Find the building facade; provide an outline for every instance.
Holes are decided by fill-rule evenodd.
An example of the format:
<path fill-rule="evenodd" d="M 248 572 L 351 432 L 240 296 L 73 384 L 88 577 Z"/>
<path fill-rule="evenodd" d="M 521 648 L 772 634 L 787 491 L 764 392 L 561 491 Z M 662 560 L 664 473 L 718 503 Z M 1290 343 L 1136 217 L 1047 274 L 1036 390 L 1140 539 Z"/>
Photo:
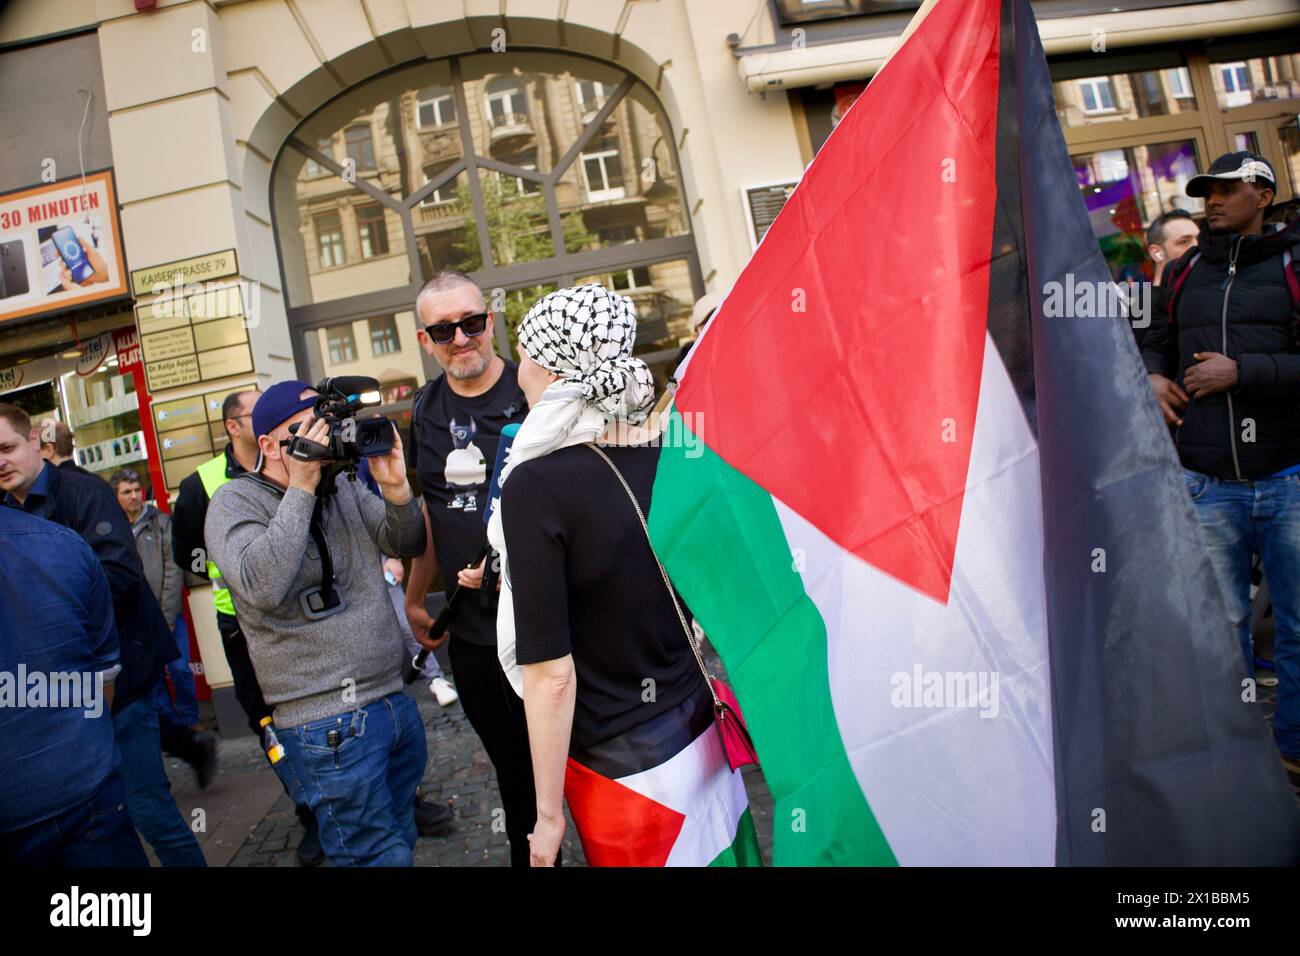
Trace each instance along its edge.
<path fill-rule="evenodd" d="M 219 400 L 235 387 L 358 373 L 378 379 L 385 413 L 408 418 L 412 391 L 438 371 L 416 343 L 415 291 L 436 270 L 455 267 L 476 277 L 498 317 L 498 349 L 511 355 L 516 322 L 546 290 L 594 280 L 632 296 L 641 318 L 636 347 L 663 383 L 685 338 L 695 298 L 729 288 L 808 163 L 892 49 L 918 3 L 865 0 L 66 0 L 14 0 L 0 11 L 0 149 L 0 250 L 18 257 L 0 289 L 0 400 L 18 401 L 39 419 L 67 419 L 78 434 L 80 461 L 100 474 L 133 463 L 162 503 L 195 466 L 222 448 Z M 1098 239 L 1117 277 L 1142 270 L 1141 230 L 1164 210 L 1200 207 L 1181 193 L 1186 180 L 1218 154 L 1237 147 L 1261 151 L 1279 170 L 1279 202 L 1294 198 L 1300 185 L 1300 0 L 1040 0 L 1034 4 L 1052 70 L 1059 116 Z M 196 588 L 198 642 L 213 687 L 229 685 L 223 657 Z M 43 196 L 50 220 L 6 225 L 5 209 L 29 210 Z M 88 178 L 96 176 L 105 202 L 91 214 Z"/>

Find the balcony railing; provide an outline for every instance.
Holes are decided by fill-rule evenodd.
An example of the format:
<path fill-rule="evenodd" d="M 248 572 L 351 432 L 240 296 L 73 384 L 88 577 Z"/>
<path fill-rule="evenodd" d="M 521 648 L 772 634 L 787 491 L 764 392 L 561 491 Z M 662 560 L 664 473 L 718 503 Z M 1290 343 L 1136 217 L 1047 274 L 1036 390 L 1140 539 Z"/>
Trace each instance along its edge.
<path fill-rule="evenodd" d="M 528 115 L 524 113 L 506 113 L 491 116 L 490 144 L 494 151 L 508 146 L 514 150 L 534 134 Z"/>

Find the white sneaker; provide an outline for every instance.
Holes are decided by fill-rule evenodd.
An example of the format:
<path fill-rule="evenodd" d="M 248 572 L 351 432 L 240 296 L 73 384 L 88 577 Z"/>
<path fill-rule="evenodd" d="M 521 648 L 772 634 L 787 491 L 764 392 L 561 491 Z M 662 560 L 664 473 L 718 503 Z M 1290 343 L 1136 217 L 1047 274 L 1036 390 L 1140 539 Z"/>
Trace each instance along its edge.
<path fill-rule="evenodd" d="M 454 687 L 444 677 L 439 677 L 430 681 L 429 688 L 440 706 L 446 707 L 457 702 L 460 697 Z"/>

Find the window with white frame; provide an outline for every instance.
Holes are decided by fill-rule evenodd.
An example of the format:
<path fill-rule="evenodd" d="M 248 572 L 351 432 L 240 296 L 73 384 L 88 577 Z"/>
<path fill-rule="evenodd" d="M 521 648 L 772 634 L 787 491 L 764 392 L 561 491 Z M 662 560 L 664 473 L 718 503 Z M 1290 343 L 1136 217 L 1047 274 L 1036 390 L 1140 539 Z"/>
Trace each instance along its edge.
<path fill-rule="evenodd" d="M 599 81 L 589 80 L 579 80 L 575 83 L 580 111 L 584 120 L 589 120 L 604 104 L 612 89 Z"/>
<path fill-rule="evenodd" d="M 400 351 L 400 342 L 395 318 L 391 316 L 372 318 L 368 321 L 372 355 L 376 357 L 386 354 L 391 354 Z"/>
<path fill-rule="evenodd" d="M 1187 67 L 1178 67 L 1167 72 L 1168 81 L 1171 94 L 1174 98 L 1183 99 L 1193 98 L 1193 92 Z"/>
<path fill-rule="evenodd" d="M 456 187 L 457 177 L 453 177 L 435 189 L 421 201 L 421 205 L 426 206 L 445 205 L 456 201 Z M 444 172 L 452 164 L 447 163 L 425 166 L 423 170 L 423 181 L 426 185 Z"/>
<path fill-rule="evenodd" d="M 351 324 L 347 324 L 331 327 L 326 332 L 328 350 L 331 364 L 338 364 L 355 361 L 357 357 L 356 346 Z"/>
<path fill-rule="evenodd" d="M 354 168 L 358 170 L 373 170 L 375 166 L 375 154 L 371 126 L 367 123 L 348 127 L 345 131 L 345 139 L 349 159 L 353 161 Z"/>
<path fill-rule="evenodd" d="M 420 91 L 417 98 L 417 126 L 422 129 L 438 128 L 450 125 L 456 122 L 456 116 L 454 100 L 450 91 L 439 87 L 429 87 Z"/>
<path fill-rule="evenodd" d="M 1083 107 L 1085 113 L 1097 113 L 1115 110 L 1115 103 L 1109 77 L 1095 77 L 1078 80 L 1078 86 Z"/>
<path fill-rule="evenodd" d="M 329 171 L 312 158 L 308 158 L 304 166 L 304 174 L 309 178 L 317 177 L 325 174 Z M 316 144 L 317 151 L 332 159 L 332 139 L 328 137 L 320 137 Z"/>
<path fill-rule="evenodd" d="M 580 161 L 589 201 L 594 202 L 622 199 L 626 195 L 619 151 L 611 147 L 581 154 Z"/>
<path fill-rule="evenodd" d="M 542 189 L 541 184 L 535 181 L 501 172 L 493 171 L 506 194 L 529 195 L 541 193 Z M 535 151 L 530 151 L 522 155 L 504 159 L 503 161 L 520 168 L 535 172 L 537 168 Z"/>
<path fill-rule="evenodd" d="M 1229 107 L 1248 105 L 1253 101 L 1252 91 L 1248 67 L 1244 61 L 1222 63 L 1217 65 L 1224 90 L 1224 106 Z"/>
<path fill-rule="evenodd" d="M 389 248 L 384 209 L 377 202 L 356 207 L 355 213 L 362 259 L 388 254 Z"/>
<path fill-rule="evenodd" d="M 509 126 L 527 121 L 527 109 L 525 93 L 522 85 L 514 85 L 485 94 L 485 99 L 490 122 L 493 127 Z"/>

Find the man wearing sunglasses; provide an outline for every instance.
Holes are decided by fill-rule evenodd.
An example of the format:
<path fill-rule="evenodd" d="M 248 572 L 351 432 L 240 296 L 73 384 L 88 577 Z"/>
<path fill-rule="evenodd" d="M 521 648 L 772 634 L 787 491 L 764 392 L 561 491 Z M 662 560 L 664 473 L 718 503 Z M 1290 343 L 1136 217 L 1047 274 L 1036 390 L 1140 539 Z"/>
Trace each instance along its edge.
<path fill-rule="evenodd" d="M 412 561 L 404 606 L 413 632 L 424 646 L 439 647 L 447 638 L 429 641 L 431 618 L 424 605 L 425 595 L 439 569 L 449 596 L 459 579 L 476 589 L 482 579 L 482 567 L 474 568 L 487 542 L 483 513 L 487 498 L 487 486 L 503 426 L 523 419 L 528 406 L 517 384 L 517 365 L 495 354 L 493 347 L 494 317 L 475 282 L 463 273 L 449 271 L 433 276 L 420 291 L 415 307 L 421 345 L 445 373 L 425 384 L 413 401 L 411 430 L 406 441 L 408 472 L 417 474 L 427 519 L 428 538 L 424 553 Z M 528 834 L 536 815 L 530 751 L 522 703 L 509 688 L 496 655 L 495 603 L 472 590 L 461 596 L 451 623 L 448 653 L 463 708 L 495 767 L 514 866 L 529 866 Z"/>

